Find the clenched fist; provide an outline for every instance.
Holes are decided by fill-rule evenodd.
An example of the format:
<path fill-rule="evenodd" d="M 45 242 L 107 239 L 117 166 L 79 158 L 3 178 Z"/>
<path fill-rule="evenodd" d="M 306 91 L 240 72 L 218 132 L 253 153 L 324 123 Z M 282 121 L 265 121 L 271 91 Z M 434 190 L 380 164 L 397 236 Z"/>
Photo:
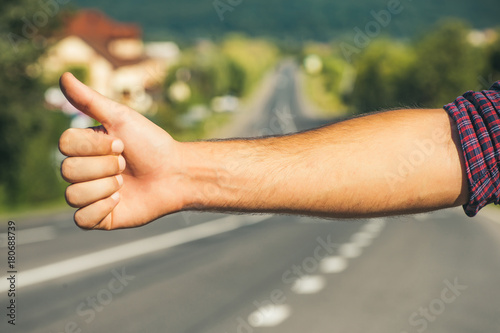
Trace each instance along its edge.
<path fill-rule="evenodd" d="M 107 230 L 140 226 L 166 214 L 181 210 L 186 205 L 182 183 L 186 178 L 181 168 L 180 143 L 172 139 L 170 135 L 150 121 L 136 112 L 97 93 L 80 82 L 71 73 L 64 73 L 60 80 L 61 89 L 68 100 L 77 108 L 89 116 L 100 122 L 102 126 L 85 129 L 68 129 L 62 135 L 59 142 L 59 150 L 68 157 L 62 162 L 61 171 L 63 178 L 71 184 L 66 191 L 66 200 L 72 206 L 78 208 L 74 216 L 76 224 L 83 229 L 103 229 Z"/>

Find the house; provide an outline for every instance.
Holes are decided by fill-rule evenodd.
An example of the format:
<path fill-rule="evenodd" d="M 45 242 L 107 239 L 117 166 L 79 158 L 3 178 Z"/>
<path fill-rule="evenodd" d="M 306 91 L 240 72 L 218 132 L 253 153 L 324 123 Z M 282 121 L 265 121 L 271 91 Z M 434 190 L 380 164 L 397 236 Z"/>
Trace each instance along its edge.
<path fill-rule="evenodd" d="M 74 70 L 79 72 L 84 78 L 85 83 L 105 96 L 126 104 L 143 113 L 150 112 L 154 106 L 152 96 L 148 92 L 159 86 L 163 82 L 169 65 L 174 61 L 179 52 L 177 46 L 172 43 L 164 43 L 163 48 L 172 51 L 166 56 L 158 55 L 158 49 L 161 49 L 162 43 L 155 43 L 154 48 L 155 52 L 148 52 L 142 40 L 142 31 L 138 25 L 119 23 L 111 19 L 100 11 L 92 10 L 82 10 L 68 20 L 65 26 L 63 34 L 49 50 L 41 62 L 46 73 L 58 75 L 67 70 Z"/>

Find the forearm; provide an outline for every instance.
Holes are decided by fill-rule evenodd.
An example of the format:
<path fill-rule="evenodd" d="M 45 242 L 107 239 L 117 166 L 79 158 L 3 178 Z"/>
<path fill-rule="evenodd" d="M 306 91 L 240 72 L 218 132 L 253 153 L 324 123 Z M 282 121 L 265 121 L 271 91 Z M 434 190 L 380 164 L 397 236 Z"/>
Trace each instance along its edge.
<path fill-rule="evenodd" d="M 461 152 L 449 118 L 444 110 L 399 110 L 365 116 L 303 133 L 287 136 L 247 140 L 235 140 L 214 142 L 182 143 L 183 159 L 183 168 L 187 189 L 186 209 L 264 212 L 289 212 L 332 217 L 359 217 L 418 212 L 460 205 L 466 202 L 468 194 Z"/>

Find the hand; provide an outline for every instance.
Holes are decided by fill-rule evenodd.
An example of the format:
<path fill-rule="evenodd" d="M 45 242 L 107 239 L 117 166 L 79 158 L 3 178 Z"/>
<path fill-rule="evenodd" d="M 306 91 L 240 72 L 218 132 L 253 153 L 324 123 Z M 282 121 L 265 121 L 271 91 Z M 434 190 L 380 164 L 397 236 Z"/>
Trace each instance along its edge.
<path fill-rule="evenodd" d="M 183 197 L 181 182 L 185 179 L 181 168 L 180 143 L 176 141 L 166 132 L 138 113 L 97 93 L 80 82 L 71 73 L 64 73 L 60 80 L 61 89 L 68 100 L 77 108 L 89 116 L 100 122 L 103 126 L 87 129 L 68 129 L 61 136 L 59 144 L 60 151 L 69 157 L 62 162 L 61 171 L 63 178 L 71 184 L 66 191 L 66 200 L 71 206 L 79 208 L 74 215 L 75 224 L 84 229 L 103 229 L 108 230 L 141 226 L 163 215 L 181 210 L 185 204 Z"/>

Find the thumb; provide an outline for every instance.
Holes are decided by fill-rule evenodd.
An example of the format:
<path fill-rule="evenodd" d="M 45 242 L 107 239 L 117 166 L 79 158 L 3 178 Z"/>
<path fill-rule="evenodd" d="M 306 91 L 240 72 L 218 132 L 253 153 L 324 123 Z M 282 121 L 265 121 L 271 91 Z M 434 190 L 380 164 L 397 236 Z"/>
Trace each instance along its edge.
<path fill-rule="evenodd" d="M 71 74 L 71 73 L 67 72 L 60 77 L 60 87 L 63 93 L 70 103 L 79 110 L 101 123 L 106 127 L 111 127 L 121 120 L 124 114 L 128 110 L 125 106 L 111 100 L 85 85 L 77 79 Z"/>

